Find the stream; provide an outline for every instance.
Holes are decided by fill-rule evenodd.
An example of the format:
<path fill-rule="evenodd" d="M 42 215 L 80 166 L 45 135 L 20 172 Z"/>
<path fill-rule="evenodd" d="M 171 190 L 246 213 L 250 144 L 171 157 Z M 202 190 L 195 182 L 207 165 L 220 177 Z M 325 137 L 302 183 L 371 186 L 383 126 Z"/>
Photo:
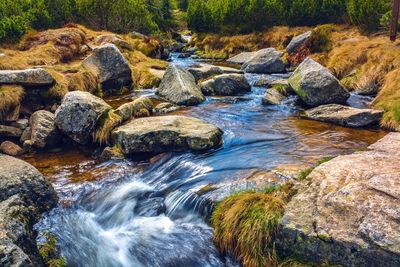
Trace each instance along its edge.
<path fill-rule="evenodd" d="M 59 205 L 44 217 L 36 226 L 40 236 L 47 231 L 57 236 L 61 253 L 66 259 L 69 266 L 164 266 L 237 266 L 230 258 L 221 256 L 213 245 L 211 228 L 208 219 L 213 203 L 195 192 L 207 185 L 244 180 L 256 173 L 269 171 L 280 166 L 289 165 L 309 166 L 324 157 L 350 153 L 365 148 L 385 135 L 382 130 L 356 130 L 300 118 L 301 108 L 297 107 L 294 97 L 288 99 L 282 106 L 262 106 L 261 100 L 266 88 L 253 87 L 251 92 L 239 97 L 208 97 L 207 101 L 196 107 L 185 108 L 173 113 L 200 118 L 221 128 L 224 132 L 224 143 L 220 148 L 203 153 L 166 153 L 147 159 L 134 157 L 121 161 L 98 162 L 93 156 L 93 151 L 69 147 L 62 150 L 33 155 L 26 159 L 43 173 L 52 183 L 60 198 Z M 245 75 L 251 85 L 262 76 L 271 79 L 287 78 L 287 75 Z M 114 100 L 123 102 L 133 96 L 140 95 L 154 96 L 156 90 L 148 89 Z M 187 66 L 197 62 L 191 58 L 180 59 L 174 54 L 172 64 Z M 363 107 L 368 104 L 369 99 L 352 96 L 349 103 L 354 106 Z"/>

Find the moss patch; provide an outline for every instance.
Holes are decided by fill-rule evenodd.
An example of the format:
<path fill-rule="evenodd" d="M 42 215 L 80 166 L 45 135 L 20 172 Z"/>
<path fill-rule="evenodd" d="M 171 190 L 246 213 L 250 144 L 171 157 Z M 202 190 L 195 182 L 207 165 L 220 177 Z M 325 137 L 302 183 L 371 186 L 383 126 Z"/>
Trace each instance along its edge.
<path fill-rule="evenodd" d="M 49 233 L 45 233 L 46 242 L 44 243 L 39 245 L 39 253 L 41 256 L 46 266 L 51 267 L 63 267 L 67 266 L 67 264 L 65 258 L 61 257 L 58 252 L 57 249 L 57 242 L 56 238 L 53 234 Z"/>
<path fill-rule="evenodd" d="M 111 131 L 122 123 L 122 118 L 112 110 L 107 111 L 109 112 L 104 113 L 100 119 L 99 120 L 96 126 L 96 129 L 93 134 L 93 141 L 98 143 L 101 144 L 108 144 L 110 137 Z"/>
<path fill-rule="evenodd" d="M 24 93 L 24 89 L 20 86 L 0 86 L 0 121 L 6 120 L 7 118 L 14 110 L 16 108 L 19 106 L 22 99 Z"/>

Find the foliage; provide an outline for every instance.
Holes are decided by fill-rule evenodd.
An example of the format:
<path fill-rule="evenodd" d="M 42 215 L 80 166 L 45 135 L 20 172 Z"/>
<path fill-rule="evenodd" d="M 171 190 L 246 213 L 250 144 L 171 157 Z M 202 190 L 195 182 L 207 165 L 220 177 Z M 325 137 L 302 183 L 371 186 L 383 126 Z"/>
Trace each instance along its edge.
<path fill-rule="evenodd" d="M 380 18 L 391 9 L 391 0 L 349 0 L 347 8 L 349 16 L 353 24 L 359 26 L 362 30 L 366 32 L 370 32 L 378 30 L 380 25 Z"/>
<path fill-rule="evenodd" d="M 275 250 L 275 238 L 286 204 L 291 198 L 296 193 L 291 183 L 278 187 L 269 188 L 264 192 L 247 191 L 230 196 L 218 204 L 213 214 L 212 221 L 214 229 L 214 240 L 218 249 L 223 253 L 232 253 L 235 259 L 241 262 L 245 266 L 251 267 L 266 266 L 277 266 L 277 256 Z"/>
<path fill-rule="evenodd" d="M 383 15 L 380 19 L 380 24 L 381 28 L 385 30 L 389 30 L 390 28 L 391 19 L 392 15 L 392 11 L 389 11 Z M 400 30 L 400 20 L 398 23 L 398 30 Z"/>
<path fill-rule="evenodd" d="M 198 32 L 216 32 L 220 31 L 227 32 L 245 32 L 258 31 L 276 25 L 286 24 L 291 26 L 314 25 L 324 23 L 332 23 L 343 22 L 346 15 L 346 0 L 295 0 L 291 1 L 285 0 L 213 0 L 206 1 L 196 0 L 190 0 L 188 13 L 189 27 Z"/>
<path fill-rule="evenodd" d="M 118 32 L 138 31 L 147 34 L 160 30 L 166 30 L 174 25 L 171 10 L 172 12 L 171 0 L 0 0 L 0 42 L 9 41 L 16 41 L 24 35 L 29 29 L 40 29 L 60 27 L 69 23 L 83 23 L 97 29 L 107 30 Z"/>

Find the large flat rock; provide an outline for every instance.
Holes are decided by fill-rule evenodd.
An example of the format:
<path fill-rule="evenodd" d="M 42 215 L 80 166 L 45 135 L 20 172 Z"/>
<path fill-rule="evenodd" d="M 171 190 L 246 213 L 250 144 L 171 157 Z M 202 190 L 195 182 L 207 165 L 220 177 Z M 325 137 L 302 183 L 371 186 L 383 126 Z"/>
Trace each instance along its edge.
<path fill-rule="evenodd" d="M 324 105 L 305 111 L 305 116 L 310 119 L 341 125 L 347 127 L 362 127 L 372 125 L 378 125 L 383 115 L 383 111 L 379 110 L 367 109 L 360 109 L 341 105 L 333 104 Z"/>
<path fill-rule="evenodd" d="M 245 62 L 250 60 L 255 55 L 257 51 L 255 52 L 243 52 L 239 54 L 228 59 L 227 62 L 231 64 L 241 64 L 245 63 Z"/>
<path fill-rule="evenodd" d="M 215 75 L 225 74 L 236 73 L 234 74 L 239 74 L 243 73 L 242 71 L 234 68 L 221 66 L 217 66 L 208 64 L 202 64 L 188 68 L 188 71 L 195 77 L 196 81 L 200 81 L 199 80 L 208 78 Z"/>
<path fill-rule="evenodd" d="M 44 69 L 39 68 L 37 69 L 15 70 L 0 70 L 0 84 L 11 84 L 27 86 L 40 86 L 53 85 L 54 81 L 53 77 Z"/>
<path fill-rule="evenodd" d="M 215 147 L 221 144 L 222 140 L 222 131 L 215 126 L 199 119 L 182 116 L 162 116 L 158 117 L 152 117 L 135 119 L 125 125 L 119 127 L 112 132 L 112 137 L 114 144 L 120 148 L 125 154 L 140 153 L 154 153 L 174 151 L 178 151 L 193 150 L 191 151 L 206 150 Z"/>
<path fill-rule="evenodd" d="M 317 167 L 300 187 L 296 196 L 288 203 L 281 225 L 280 236 L 278 240 L 278 249 L 283 253 L 301 259 L 316 262 L 327 261 L 332 264 L 338 264 L 344 266 L 400 266 L 400 139 L 400 133 L 390 133 L 365 151 L 337 157 Z"/>

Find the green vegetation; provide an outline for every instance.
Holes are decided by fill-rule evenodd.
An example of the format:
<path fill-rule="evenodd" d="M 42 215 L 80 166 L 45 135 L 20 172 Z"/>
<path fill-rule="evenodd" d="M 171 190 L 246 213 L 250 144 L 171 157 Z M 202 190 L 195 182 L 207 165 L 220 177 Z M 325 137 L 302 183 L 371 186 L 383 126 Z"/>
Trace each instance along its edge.
<path fill-rule="evenodd" d="M 297 179 L 301 181 L 302 180 L 306 179 L 311 173 L 314 169 L 322 164 L 331 160 L 333 158 L 331 157 L 324 157 L 318 161 L 314 167 L 311 167 L 300 172 L 300 173 L 297 178 Z"/>
<path fill-rule="evenodd" d="M 277 25 L 302 26 L 312 26 L 320 24 L 335 23 L 341 23 L 346 22 L 350 19 L 355 25 L 366 31 L 377 31 L 380 25 L 380 18 L 390 10 L 390 0 L 294 0 L 290 1 L 286 0 L 210 0 L 206 1 L 200 0 L 189 0 L 188 11 L 188 24 L 190 28 L 197 32 L 214 32 L 243 33 L 257 31 Z"/>
<path fill-rule="evenodd" d="M 96 29 L 107 30 L 118 32 L 138 31 L 144 33 L 151 33 L 160 30 L 165 30 L 173 25 L 170 0 L 61 0 L 2 0 L 0 3 L 0 42 L 9 41 L 18 41 L 29 29 L 45 29 L 49 28 L 60 27 L 68 23 L 81 23 Z"/>
<path fill-rule="evenodd" d="M 296 192 L 293 188 L 293 184 L 289 183 L 282 186 L 269 188 L 264 192 L 247 191 L 230 196 L 218 204 L 213 214 L 212 221 L 214 228 L 214 241 L 219 250 L 223 253 L 232 253 L 235 259 L 239 261 L 245 266 L 249 267 L 268 266 L 277 266 L 278 258 L 275 249 L 275 236 L 277 232 L 281 218 L 284 212 L 286 204 Z"/>
<path fill-rule="evenodd" d="M 66 260 L 62 257 L 59 254 L 57 250 L 57 242 L 56 238 L 53 234 L 49 233 L 45 233 L 46 242 L 43 243 L 39 245 L 39 253 L 41 256 L 47 267 L 63 267 L 67 266 Z"/>

